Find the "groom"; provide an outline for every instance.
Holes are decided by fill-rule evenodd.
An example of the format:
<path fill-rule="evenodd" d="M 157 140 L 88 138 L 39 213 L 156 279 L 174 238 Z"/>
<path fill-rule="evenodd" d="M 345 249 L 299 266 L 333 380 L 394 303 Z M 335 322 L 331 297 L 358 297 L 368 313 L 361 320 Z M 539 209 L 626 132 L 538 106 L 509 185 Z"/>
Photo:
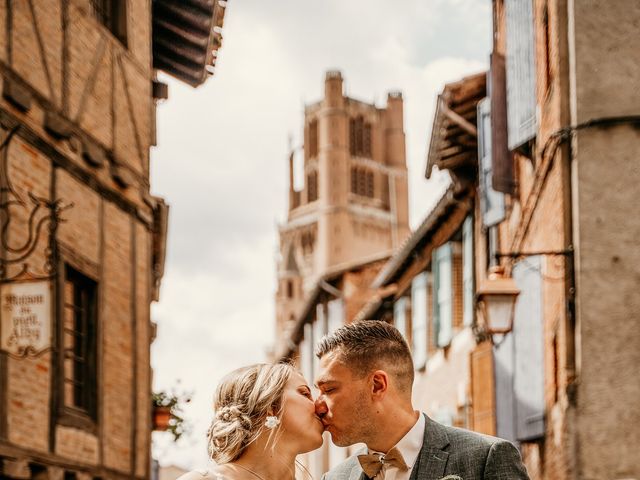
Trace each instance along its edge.
<path fill-rule="evenodd" d="M 354 455 L 324 475 L 324 480 L 363 480 L 369 478 L 392 480 L 483 479 L 488 480 L 509 479 L 520 480 L 529 478 L 518 451 L 512 444 L 504 440 L 442 425 L 414 409 L 412 405 L 413 363 L 408 346 L 397 329 L 384 321 L 363 321 L 343 326 L 322 339 L 315 350 L 321 363 L 316 381 L 320 394 L 316 402 L 316 411 L 337 446 L 346 446 L 361 442 L 368 446 L 358 455 Z"/>

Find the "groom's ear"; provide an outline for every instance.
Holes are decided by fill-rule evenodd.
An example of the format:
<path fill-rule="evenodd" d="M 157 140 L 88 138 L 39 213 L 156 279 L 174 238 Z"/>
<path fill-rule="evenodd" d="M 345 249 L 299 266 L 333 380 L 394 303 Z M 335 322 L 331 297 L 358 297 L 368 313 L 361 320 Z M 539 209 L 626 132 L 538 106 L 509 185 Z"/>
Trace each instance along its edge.
<path fill-rule="evenodd" d="M 372 375 L 372 395 L 382 397 L 387 391 L 389 384 L 389 378 L 387 372 L 380 370 L 375 370 Z"/>

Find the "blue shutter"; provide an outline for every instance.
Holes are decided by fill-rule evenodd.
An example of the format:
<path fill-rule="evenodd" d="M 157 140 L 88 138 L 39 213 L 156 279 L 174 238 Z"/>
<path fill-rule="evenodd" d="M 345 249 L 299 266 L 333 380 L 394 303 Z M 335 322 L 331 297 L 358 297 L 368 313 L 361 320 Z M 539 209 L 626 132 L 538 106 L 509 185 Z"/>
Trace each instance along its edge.
<path fill-rule="evenodd" d="M 463 223 L 462 232 L 462 240 L 463 286 L 463 326 L 472 326 L 474 314 L 474 283 L 473 228 L 473 220 L 472 216 L 468 216 Z"/>
<path fill-rule="evenodd" d="M 479 181 L 480 205 L 482 214 L 483 226 L 486 228 L 497 224 L 504 220 L 505 216 L 504 194 L 495 191 L 492 187 L 492 164 L 490 106 L 490 102 L 487 97 L 478 103 L 478 135 Z"/>
<path fill-rule="evenodd" d="M 514 386 L 516 401 L 516 440 L 525 441 L 535 439 L 544 435 L 544 360 L 542 294 L 542 279 L 541 275 L 542 261 L 542 256 L 529 257 L 515 264 L 512 272 L 514 280 L 521 292 L 517 300 L 515 313 L 513 334 L 516 354 Z"/>
<path fill-rule="evenodd" d="M 435 343 L 437 347 L 443 347 L 450 344 L 452 336 L 452 287 L 453 283 L 452 266 L 452 247 L 451 243 L 447 243 L 433 251 L 432 269 L 434 277 L 433 300 L 433 315 L 435 339 Z"/>
<path fill-rule="evenodd" d="M 495 400 L 496 422 L 496 435 L 512 442 L 516 441 L 515 411 L 514 380 L 514 346 L 513 335 L 509 334 L 503 339 L 498 340 L 498 345 L 494 347 Z"/>
<path fill-rule="evenodd" d="M 411 288 L 411 299 L 412 351 L 415 369 L 420 369 L 425 367 L 427 359 L 428 331 L 427 292 L 427 272 L 422 272 L 414 277 Z"/>
<path fill-rule="evenodd" d="M 532 0 L 505 0 L 506 20 L 506 63 L 507 95 L 508 145 L 510 150 L 514 150 L 535 136 L 536 126 L 535 51 L 533 13 Z"/>

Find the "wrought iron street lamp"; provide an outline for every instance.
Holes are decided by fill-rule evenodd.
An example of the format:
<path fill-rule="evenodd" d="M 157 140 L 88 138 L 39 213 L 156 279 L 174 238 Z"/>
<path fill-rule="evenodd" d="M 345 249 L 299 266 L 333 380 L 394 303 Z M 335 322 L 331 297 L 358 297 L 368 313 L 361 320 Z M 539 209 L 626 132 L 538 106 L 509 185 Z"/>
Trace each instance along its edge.
<path fill-rule="evenodd" d="M 503 335 L 509 333 L 513 328 L 516 301 L 520 291 L 517 287 L 513 279 L 505 276 L 503 267 L 499 266 L 495 266 L 490 269 L 487 279 L 480 286 L 477 292 L 477 304 L 483 317 L 485 331 L 488 335 L 501 334 Z"/>

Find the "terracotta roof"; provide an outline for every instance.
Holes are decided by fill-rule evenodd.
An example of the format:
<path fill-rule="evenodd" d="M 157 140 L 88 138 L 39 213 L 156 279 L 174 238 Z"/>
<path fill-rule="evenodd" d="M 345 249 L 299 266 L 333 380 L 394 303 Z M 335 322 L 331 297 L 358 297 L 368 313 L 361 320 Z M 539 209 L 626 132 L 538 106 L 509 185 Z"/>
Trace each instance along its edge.
<path fill-rule="evenodd" d="M 217 54 L 222 42 L 221 30 L 227 2 L 223 0 L 153 0 L 152 8 L 153 36 L 153 66 L 168 73 L 194 87 L 203 83 L 213 72 Z"/>

